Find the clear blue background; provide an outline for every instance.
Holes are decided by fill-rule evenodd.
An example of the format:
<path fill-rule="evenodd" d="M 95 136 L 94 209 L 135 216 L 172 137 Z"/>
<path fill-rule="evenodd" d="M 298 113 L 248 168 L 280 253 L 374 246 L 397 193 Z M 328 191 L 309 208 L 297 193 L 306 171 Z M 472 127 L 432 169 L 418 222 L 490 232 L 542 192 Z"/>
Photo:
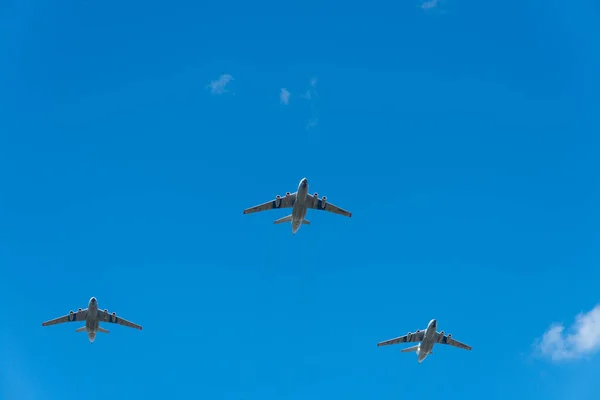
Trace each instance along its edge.
<path fill-rule="evenodd" d="M 0 4 L 0 301 L 4 307 L 0 325 L 0 397 L 4 400 L 55 399 L 392 399 L 597 399 L 599 357 L 556 366 L 534 358 L 532 344 L 554 321 L 566 323 L 598 303 L 599 173 L 600 8 L 595 0 L 491 2 L 447 0 L 426 11 L 416 1 L 339 3 L 331 1 L 127 2 L 3 0 Z M 311 210 L 306 217 L 313 223 L 292 236 L 290 226 L 272 224 L 285 210 L 242 216 L 243 209 L 295 189 L 305 175 L 312 191 L 353 212 L 351 219 Z M 91 345 L 75 323 L 42 329 L 41 322 L 86 305 L 92 295 L 100 305 L 144 326 L 142 332 L 114 325 Z M 474 347 L 472 352 L 441 346 L 420 366 L 413 354 L 399 354 L 400 346 L 377 348 L 376 343 L 426 326 L 435 317 L 440 328 Z M 205 86 L 224 72 L 233 75 L 229 93 L 213 96 Z M 316 76 L 318 97 L 310 101 L 299 98 Z M 289 106 L 278 102 L 281 86 L 293 93 Z M 318 115 L 318 126 L 307 130 L 307 121 Z"/>

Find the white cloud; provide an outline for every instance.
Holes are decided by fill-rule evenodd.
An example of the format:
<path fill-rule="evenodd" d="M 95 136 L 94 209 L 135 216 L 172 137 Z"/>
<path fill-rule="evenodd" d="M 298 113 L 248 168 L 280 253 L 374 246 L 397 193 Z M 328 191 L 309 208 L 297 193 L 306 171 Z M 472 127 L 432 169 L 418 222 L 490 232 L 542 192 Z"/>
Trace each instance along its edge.
<path fill-rule="evenodd" d="M 305 99 L 310 100 L 312 99 L 318 95 L 316 91 L 317 78 L 312 78 L 310 81 L 310 87 L 301 97 Z"/>
<path fill-rule="evenodd" d="M 309 120 L 307 124 L 306 129 L 308 129 L 315 128 L 318 124 L 318 118 L 314 117 L 310 119 Z"/>
<path fill-rule="evenodd" d="M 555 361 L 570 360 L 580 358 L 600 350 L 600 303 L 587 313 L 581 313 L 576 316 L 573 326 L 565 332 L 566 330 L 563 324 L 552 324 L 537 343 L 538 350 L 540 354 Z"/>
<path fill-rule="evenodd" d="M 311 116 L 307 122 L 306 129 L 310 129 L 315 128 L 318 124 L 318 115 L 317 108 L 315 102 L 318 95 L 316 88 L 317 82 L 317 78 L 311 78 L 310 83 L 310 87 L 302 97 L 310 102 Z"/>
<path fill-rule="evenodd" d="M 291 94 L 286 88 L 281 88 L 280 93 L 280 101 L 281 103 L 286 105 L 289 104 L 289 101 Z"/>
<path fill-rule="evenodd" d="M 430 0 L 423 2 L 420 7 L 425 10 L 435 8 L 438 6 L 439 2 L 439 0 Z"/>
<path fill-rule="evenodd" d="M 306 101 L 307 99 L 308 113 L 309 111 L 306 127 L 307 130 L 317 127 L 319 122 L 317 105 L 318 95 L 316 90 L 317 82 L 317 78 L 311 78 L 309 81 L 309 85 L 307 90 L 303 93 L 298 96 Z M 290 101 L 291 95 L 290 91 L 286 88 L 280 88 L 280 102 L 283 104 L 288 105 Z"/>
<path fill-rule="evenodd" d="M 217 79 L 212 81 L 206 86 L 210 88 L 212 94 L 222 94 L 229 91 L 226 88 L 229 83 L 235 79 L 229 74 L 223 74 Z"/>

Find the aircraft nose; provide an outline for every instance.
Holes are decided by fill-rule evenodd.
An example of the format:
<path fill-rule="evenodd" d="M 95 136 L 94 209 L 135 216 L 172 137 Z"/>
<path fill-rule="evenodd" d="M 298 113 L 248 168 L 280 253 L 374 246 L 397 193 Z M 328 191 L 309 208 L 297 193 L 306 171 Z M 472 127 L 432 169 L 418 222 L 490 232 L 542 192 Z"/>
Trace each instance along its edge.
<path fill-rule="evenodd" d="M 303 178 L 302 181 L 302 186 L 305 187 L 306 187 L 308 183 L 306 178 Z"/>

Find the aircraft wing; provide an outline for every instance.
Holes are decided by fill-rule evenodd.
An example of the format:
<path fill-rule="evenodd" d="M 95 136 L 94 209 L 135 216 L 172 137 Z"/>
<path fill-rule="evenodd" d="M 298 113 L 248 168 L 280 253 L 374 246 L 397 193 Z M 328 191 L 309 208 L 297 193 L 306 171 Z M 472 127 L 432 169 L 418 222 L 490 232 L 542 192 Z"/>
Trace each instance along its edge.
<path fill-rule="evenodd" d="M 447 335 L 443 335 L 439 333 L 437 333 L 437 343 L 441 344 L 445 344 L 448 345 L 467 350 L 472 350 L 472 347 L 463 343 L 460 342 Z"/>
<path fill-rule="evenodd" d="M 244 210 L 243 214 L 246 214 L 263 211 L 274 209 L 285 208 L 290 208 L 294 205 L 296 198 L 296 192 L 287 196 L 282 196 L 279 200 L 275 199 L 256 206 L 254 206 Z"/>
<path fill-rule="evenodd" d="M 421 342 L 424 337 L 424 331 L 416 331 L 418 332 L 408 334 L 403 336 L 388 340 L 381 342 L 377 344 L 378 347 L 402 343 L 415 342 Z"/>
<path fill-rule="evenodd" d="M 67 314 L 67 315 L 50 320 L 42 323 L 42 326 L 49 326 L 69 322 L 81 321 L 85 321 L 88 314 L 88 309 L 83 310 Z"/>
<path fill-rule="evenodd" d="M 313 195 L 307 193 L 306 203 L 308 208 L 319 210 L 322 210 L 341 215 L 351 217 L 351 213 L 326 201 L 323 201 L 323 199 L 319 199 Z"/>
<path fill-rule="evenodd" d="M 102 322 L 113 323 L 117 324 L 136 329 L 142 330 L 141 326 L 131 322 L 119 317 L 114 313 L 109 313 L 98 309 L 98 320 Z"/>

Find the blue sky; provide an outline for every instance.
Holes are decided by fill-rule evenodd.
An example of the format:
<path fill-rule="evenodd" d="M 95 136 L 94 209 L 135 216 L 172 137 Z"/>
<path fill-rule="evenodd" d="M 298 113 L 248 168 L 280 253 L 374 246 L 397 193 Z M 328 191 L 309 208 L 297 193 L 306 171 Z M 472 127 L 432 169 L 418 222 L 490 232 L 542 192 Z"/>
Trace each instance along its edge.
<path fill-rule="evenodd" d="M 598 171 L 600 86 L 599 7 L 593 0 L 476 2 L 458 0 L 346 3 L 328 1 L 262 2 L 76 2 L 8 0 L 0 3 L 0 299 L 5 308 L 0 330 L 0 396 L 3 400 L 64 399 L 194 398 L 252 400 L 447 398 L 466 399 L 595 399 L 599 390 L 600 301 L 598 297 L 600 220 Z M 285 210 L 242 216 L 243 209 L 295 189 L 301 177 L 308 177 L 310 189 L 354 213 L 351 219 L 309 210 L 310 224 L 292 236 L 289 225 L 272 225 Z M 41 322 L 86 305 L 92 295 L 100 305 L 144 326 L 143 332 L 117 326 L 91 344 L 71 323 L 42 329 Z M 413 354 L 399 354 L 402 345 L 378 349 L 375 343 L 425 327 L 431 317 L 456 338 L 473 346 L 473 352 L 439 346 L 422 365 Z"/>

